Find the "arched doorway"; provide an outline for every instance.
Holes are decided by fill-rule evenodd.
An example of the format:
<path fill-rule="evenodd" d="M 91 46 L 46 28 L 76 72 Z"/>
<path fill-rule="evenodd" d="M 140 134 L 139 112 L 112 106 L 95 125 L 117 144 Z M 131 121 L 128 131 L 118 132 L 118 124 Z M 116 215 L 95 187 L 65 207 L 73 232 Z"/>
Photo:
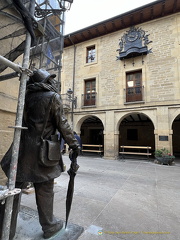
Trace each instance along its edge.
<path fill-rule="evenodd" d="M 180 156 L 180 113 L 174 120 L 172 126 L 173 133 L 172 137 L 172 141 L 173 153 L 176 157 L 179 156 Z"/>
<path fill-rule="evenodd" d="M 103 133 L 104 127 L 102 122 L 98 117 L 94 116 L 88 116 L 83 122 L 80 129 L 81 133 L 80 137 L 81 135 L 82 144 L 99 145 L 103 145 L 104 147 L 104 137 Z"/>
<path fill-rule="evenodd" d="M 121 122 L 119 128 L 119 146 L 123 145 L 132 146 L 150 146 L 151 148 L 151 152 L 155 152 L 155 141 L 154 130 L 154 126 L 150 118 L 146 115 L 142 113 L 131 113 L 124 116 L 124 117 Z"/>

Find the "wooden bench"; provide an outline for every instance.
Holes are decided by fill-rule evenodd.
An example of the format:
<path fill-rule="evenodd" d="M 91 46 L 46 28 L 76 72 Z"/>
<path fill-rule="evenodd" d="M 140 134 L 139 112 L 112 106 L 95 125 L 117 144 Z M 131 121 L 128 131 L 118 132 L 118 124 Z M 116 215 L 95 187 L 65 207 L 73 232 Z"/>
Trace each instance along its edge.
<path fill-rule="evenodd" d="M 149 146 L 127 146 L 121 145 L 123 146 L 120 146 L 122 150 L 119 152 L 121 155 L 123 159 L 125 154 L 129 155 L 127 154 L 134 155 L 143 155 L 147 156 L 148 159 L 150 155 L 153 155 L 148 151 L 152 148 Z M 135 152 L 136 151 L 131 152 L 133 151 L 125 151 L 125 149 L 128 149 L 139 150 Z M 140 150 L 146 150 L 146 152 L 140 152 Z"/>
<path fill-rule="evenodd" d="M 85 152 L 96 152 L 102 156 L 103 150 L 103 145 L 96 145 L 86 144 L 82 144 L 82 150 L 80 151 Z"/>

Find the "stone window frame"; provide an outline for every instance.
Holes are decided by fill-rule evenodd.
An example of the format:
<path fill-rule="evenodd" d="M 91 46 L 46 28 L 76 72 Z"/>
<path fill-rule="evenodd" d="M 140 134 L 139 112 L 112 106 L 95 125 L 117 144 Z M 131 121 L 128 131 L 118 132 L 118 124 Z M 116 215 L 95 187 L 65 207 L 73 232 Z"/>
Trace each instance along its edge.
<path fill-rule="evenodd" d="M 84 51 L 84 66 L 89 66 L 90 65 L 97 64 L 98 55 L 98 51 L 97 44 L 96 42 L 92 42 L 92 43 L 85 46 Z M 95 50 L 95 59 L 93 61 L 87 62 L 87 57 L 88 49 L 92 48 L 93 46 Z"/>

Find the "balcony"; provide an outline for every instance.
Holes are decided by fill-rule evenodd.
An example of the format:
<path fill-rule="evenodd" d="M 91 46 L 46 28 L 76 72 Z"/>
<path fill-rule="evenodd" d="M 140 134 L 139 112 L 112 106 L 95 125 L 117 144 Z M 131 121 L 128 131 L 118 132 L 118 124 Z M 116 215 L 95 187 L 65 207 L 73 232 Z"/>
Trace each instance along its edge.
<path fill-rule="evenodd" d="M 91 92 L 93 93 L 82 94 L 82 107 L 95 107 L 96 105 L 96 99 L 97 93 L 95 92 Z"/>
<path fill-rule="evenodd" d="M 63 102 L 63 108 L 65 112 L 69 112 L 71 108 L 70 103 L 69 97 L 68 94 L 61 94 L 62 104 Z"/>
<path fill-rule="evenodd" d="M 125 89 L 124 90 L 124 95 L 125 103 L 129 103 L 144 102 L 144 86 L 139 86 L 137 87 L 129 87 Z"/>

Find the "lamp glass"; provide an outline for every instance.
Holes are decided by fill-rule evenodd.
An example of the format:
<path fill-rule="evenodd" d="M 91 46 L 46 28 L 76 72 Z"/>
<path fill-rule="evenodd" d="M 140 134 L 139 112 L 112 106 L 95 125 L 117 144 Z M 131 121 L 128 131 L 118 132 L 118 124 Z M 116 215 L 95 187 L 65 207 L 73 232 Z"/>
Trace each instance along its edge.
<path fill-rule="evenodd" d="M 67 93 L 71 95 L 73 92 L 73 91 L 70 87 L 67 91 Z"/>
<path fill-rule="evenodd" d="M 64 0 L 64 6 L 66 10 L 70 10 L 71 6 L 71 5 L 73 2 L 73 0 Z"/>

